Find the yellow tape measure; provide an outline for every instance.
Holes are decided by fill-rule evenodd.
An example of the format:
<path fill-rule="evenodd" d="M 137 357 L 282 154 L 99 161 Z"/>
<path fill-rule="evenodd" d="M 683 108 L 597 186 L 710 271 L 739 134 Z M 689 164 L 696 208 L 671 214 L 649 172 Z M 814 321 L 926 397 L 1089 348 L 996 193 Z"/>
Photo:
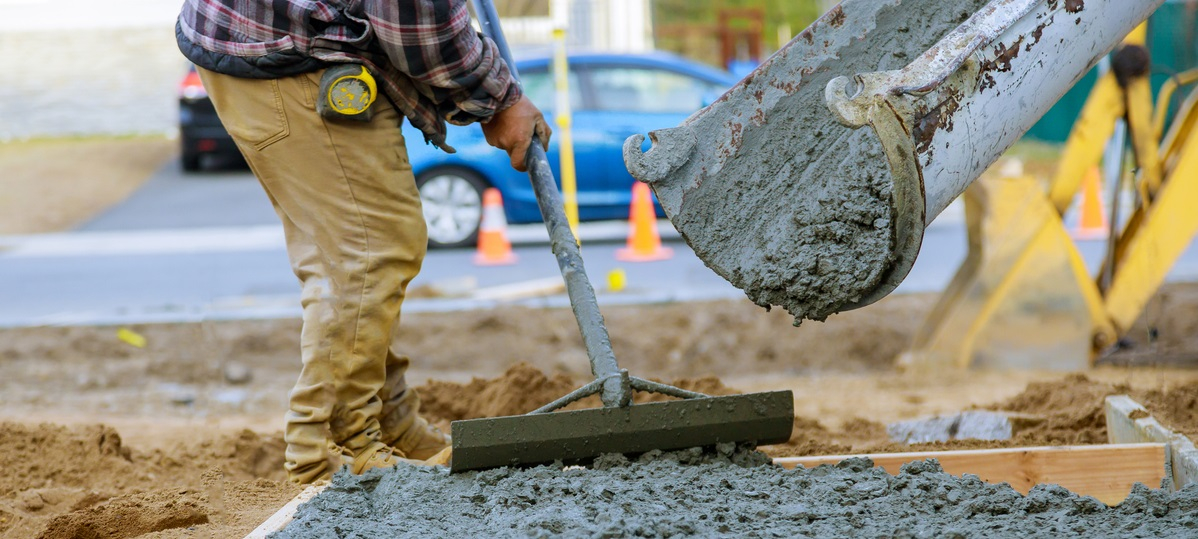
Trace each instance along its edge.
<path fill-rule="evenodd" d="M 350 119 L 364 121 L 370 121 L 370 107 L 377 98 L 377 84 L 365 67 L 357 64 L 341 64 L 327 69 L 322 75 L 320 93 L 321 98 L 318 102 L 318 111 L 322 116 L 332 119 Z"/>

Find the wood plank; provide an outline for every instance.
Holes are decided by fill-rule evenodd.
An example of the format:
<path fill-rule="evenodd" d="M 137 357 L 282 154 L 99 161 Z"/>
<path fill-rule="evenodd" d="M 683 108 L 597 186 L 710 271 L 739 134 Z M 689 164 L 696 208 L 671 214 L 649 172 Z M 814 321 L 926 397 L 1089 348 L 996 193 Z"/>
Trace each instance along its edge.
<path fill-rule="evenodd" d="M 531 280 L 479 289 L 472 295 L 473 299 L 482 300 L 509 301 L 513 300 L 553 295 L 565 292 L 565 285 L 561 276 Z"/>
<path fill-rule="evenodd" d="M 1161 425 L 1142 405 L 1125 395 L 1107 397 L 1105 401 L 1105 411 L 1108 429 L 1108 439 L 1113 443 L 1137 443 L 1150 442 L 1167 444 L 1167 460 L 1172 488 L 1176 490 L 1190 484 L 1198 483 L 1198 450 L 1192 440 Z"/>
<path fill-rule="evenodd" d="M 801 465 L 808 468 L 824 464 L 835 464 L 853 456 L 868 457 L 890 474 L 898 474 L 902 464 L 935 457 L 946 472 L 953 475 L 973 474 L 990 483 L 1008 483 L 1016 490 L 1025 494 L 1037 483 L 1055 483 L 1081 495 L 1092 496 L 1109 505 L 1120 503 L 1138 481 L 1152 487 L 1159 486 L 1166 473 L 1166 447 L 1162 442 L 1112 445 L 1033 447 L 972 450 L 919 452 L 878 454 L 776 458 L 773 462 L 789 469 Z"/>
<path fill-rule="evenodd" d="M 265 539 L 269 534 L 283 529 L 293 518 L 295 513 L 300 505 L 310 500 L 328 487 L 330 483 L 323 482 L 309 486 L 260 525 L 248 534 L 244 539 Z"/>

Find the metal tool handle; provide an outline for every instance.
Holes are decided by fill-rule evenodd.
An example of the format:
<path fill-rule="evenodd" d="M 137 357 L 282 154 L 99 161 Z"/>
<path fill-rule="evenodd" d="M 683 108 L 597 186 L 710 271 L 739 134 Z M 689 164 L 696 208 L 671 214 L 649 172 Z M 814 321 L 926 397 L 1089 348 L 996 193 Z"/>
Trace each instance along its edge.
<path fill-rule="evenodd" d="M 541 141 L 534 135 L 525 160 L 536 198 L 550 237 L 552 251 L 557 260 L 591 365 L 592 373 L 603 386 L 599 396 L 606 407 L 627 406 L 631 403 L 631 390 L 620 370 L 611 347 L 611 342 L 598 306 L 594 290 L 586 274 L 578 243 L 569 226 L 561 196 Z M 519 79 L 517 69 L 499 23 L 499 17 L 491 0 L 472 0 L 482 31 L 495 42 L 514 79 Z"/>

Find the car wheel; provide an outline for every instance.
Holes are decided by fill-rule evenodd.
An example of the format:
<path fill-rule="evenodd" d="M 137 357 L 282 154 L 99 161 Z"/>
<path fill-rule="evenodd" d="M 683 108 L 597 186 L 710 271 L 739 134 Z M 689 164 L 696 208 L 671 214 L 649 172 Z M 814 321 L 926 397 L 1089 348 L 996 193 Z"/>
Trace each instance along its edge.
<path fill-rule="evenodd" d="M 428 231 L 429 246 L 434 248 L 471 246 L 476 244 L 482 216 L 482 193 L 489 185 L 477 174 L 468 170 L 456 168 L 430 170 L 416 178 Z"/>

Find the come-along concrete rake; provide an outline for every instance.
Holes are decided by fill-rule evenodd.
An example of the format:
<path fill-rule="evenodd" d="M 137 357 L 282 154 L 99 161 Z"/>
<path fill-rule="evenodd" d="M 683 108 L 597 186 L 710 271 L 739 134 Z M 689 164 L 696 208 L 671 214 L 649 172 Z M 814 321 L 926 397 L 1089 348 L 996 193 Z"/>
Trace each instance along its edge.
<path fill-rule="evenodd" d="M 617 365 L 593 289 L 585 273 L 578 246 L 565 217 L 562 202 L 543 148 L 534 140 L 526 159 L 534 189 L 584 342 L 595 379 L 584 386 L 526 415 L 452 422 L 453 454 L 450 469 L 455 472 L 496 467 L 530 465 L 560 461 L 567 464 L 585 462 L 604 453 L 636 454 L 656 449 L 669 450 L 731 442 L 764 444 L 785 442 L 790 436 L 793 423 L 794 404 L 792 391 L 713 397 L 631 376 Z M 514 74 L 515 68 L 490 0 L 476 0 L 474 4 L 483 29 L 498 45 Z M 632 391 L 662 393 L 682 400 L 632 405 Z M 566 411 L 555 411 L 573 402 L 597 393 L 603 403 L 603 408 Z"/>

